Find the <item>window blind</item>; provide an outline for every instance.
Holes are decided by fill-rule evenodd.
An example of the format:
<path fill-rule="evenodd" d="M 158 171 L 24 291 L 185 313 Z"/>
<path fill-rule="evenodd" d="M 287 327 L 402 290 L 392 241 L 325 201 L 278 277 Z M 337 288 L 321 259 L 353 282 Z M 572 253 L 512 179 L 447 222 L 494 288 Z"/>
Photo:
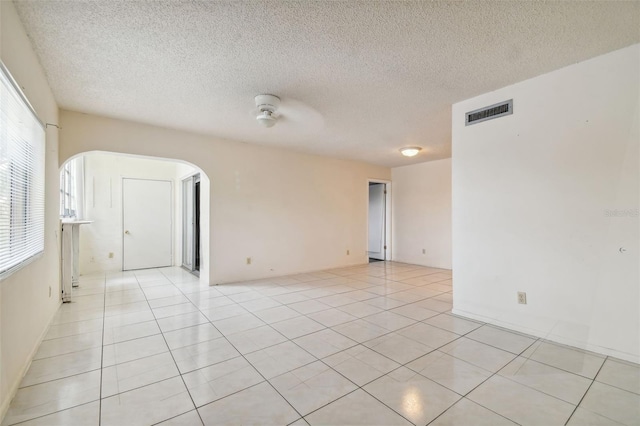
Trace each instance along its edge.
<path fill-rule="evenodd" d="M 6 68 L 0 62 L 0 279 L 5 277 L 21 267 L 44 250 L 44 178 L 45 132 L 44 127 Z"/>

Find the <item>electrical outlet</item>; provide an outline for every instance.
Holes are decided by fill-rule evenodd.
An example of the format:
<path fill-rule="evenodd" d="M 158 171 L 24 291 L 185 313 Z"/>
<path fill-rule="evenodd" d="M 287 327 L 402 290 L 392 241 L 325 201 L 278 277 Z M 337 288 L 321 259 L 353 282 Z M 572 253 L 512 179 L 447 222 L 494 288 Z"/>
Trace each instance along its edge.
<path fill-rule="evenodd" d="M 518 300 L 518 304 L 527 304 L 526 296 L 526 292 L 518 292 L 517 295 Z"/>
<path fill-rule="evenodd" d="M 422 254 L 426 254 L 426 249 L 422 249 Z"/>
<path fill-rule="evenodd" d="M 350 255 L 350 250 L 347 249 L 346 254 L 349 255 Z"/>
<path fill-rule="evenodd" d="M 247 265 L 251 265 L 252 260 L 251 257 L 247 257 L 246 259 L 246 263 Z"/>
<path fill-rule="evenodd" d="M 108 257 L 110 258 L 114 258 L 114 254 L 113 252 L 109 252 Z"/>

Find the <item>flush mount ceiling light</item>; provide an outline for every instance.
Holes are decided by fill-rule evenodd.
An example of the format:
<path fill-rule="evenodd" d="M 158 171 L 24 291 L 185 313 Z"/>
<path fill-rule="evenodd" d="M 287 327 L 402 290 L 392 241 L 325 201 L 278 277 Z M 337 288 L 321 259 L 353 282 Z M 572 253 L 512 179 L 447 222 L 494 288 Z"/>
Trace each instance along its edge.
<path fill-rule="evenodd" d="M 405 147 L 401 149 L 400 148 L 400 152 L 405 156 L 408 157 L 412 157 L 418 154 L 422 149 L 421 147 L 413 146 L 409 147 Z"/>
<path fill-rule="evenodd" d="M 274 126 L 278 118 L 275 114 L 280 104 L 280 100 L 277 96 L 266 94 L 262 94 L 255 97 L 256 106 L 259 112 L 256 118 L 259 123 L 268 128 Z"/>

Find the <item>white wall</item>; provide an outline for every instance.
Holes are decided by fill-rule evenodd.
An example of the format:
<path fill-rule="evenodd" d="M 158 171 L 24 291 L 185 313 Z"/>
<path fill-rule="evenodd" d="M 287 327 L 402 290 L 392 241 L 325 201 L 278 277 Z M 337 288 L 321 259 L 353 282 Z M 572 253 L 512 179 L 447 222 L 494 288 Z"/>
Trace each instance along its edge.
<path fill-rule="evenodd" d="M 11 400 L 43 336 L 52 317 L 60 303 L 59 232 L 59 217 L 58 132 L 56 128 L 49 126 L 46 131 L 45 178 L 45 250 L 43 256 L 0 282 L 0 420 L 4 415 Z M 17 15 L 12 2 L 0 1 L 0 57 L 22 89 L 42 121 L 50 123 L 58 123 L 58 108 L 41 67 Z M 48 294 L 51 286 L 51 298 Z"/>
<path fill-rule="evenodd" d="M 392 168 L 393 194 L 392 202 L 393 208 L 393 259 L 397 261 L 447 269 L 451 269 L 452 244 L 451 229 L 451 158 L 406 166 Z"/>
<path fill-rule="evenodd" d="M 95 221 L 91 224 L 82 226 L 80 236 L 80 274 L 87 274 L 92 272 L 122 270 L 123 242 L 122 214 L 123 210 L 122 179 L 127 178 L 166 180 L 172 181 L 173 200 L 178 200 L 181 194 L 177 178 L 179 162 L 165 161 L 105 153 L 90 153 L 84 156 L 85 180 L 85 219 Z M 174 239 L 182 238 L 177 225 L 178 218 L 174 210 Z"/>
<path fill-rule="evenodd" d="M 456 104 L 453 108 L 453 230 L 454 313 L 529 332 L 539 336 L 633 361 L 640 362 L 639 189 L 640 45 L 636 45 Z M 464 127 L 465 112 L 512 98 L 514 103 L 514 115 Z M 516 291 L 526 291 L 528 305 L 517 305 Z"/>
<path fill-rule="evenodd" d="M 210 265 L 211 276 L 200 279 L 212 283 L 221 283 L 367 263 L 367 178 L 389 180 L 390 169 L 358 162 L 334 159 L 263 146 L 251 145 L 175 130 L 62 110 L 61 120 L 64 131 L 61 135 L 61 160 L 84 152 L 107 151 L 177 159 L 191 163 L 205 172 L 211 182 L 202 182 L 203 201 L 202 219 L 211 220 L 210 226 L 202 224 L 203 232 L 208 232 L 210 247 L 204 239 L 202 262 Z M 251 265 L 246 264 L 246 257 L 252 257 Z M 203 203 L 210 199 L 210 208 Z"/>

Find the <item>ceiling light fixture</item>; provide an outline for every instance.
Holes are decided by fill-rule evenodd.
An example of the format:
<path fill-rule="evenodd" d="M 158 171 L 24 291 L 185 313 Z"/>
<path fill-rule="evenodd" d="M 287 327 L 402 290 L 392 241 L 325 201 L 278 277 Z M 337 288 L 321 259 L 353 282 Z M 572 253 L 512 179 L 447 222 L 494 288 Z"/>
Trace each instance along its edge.
<path fill-rule="evenodd" d="M 256 107 L 258 108 L 259 113 L 256 118 L 259 123 L 268 128 L 274 126 L 278 118 L 275 114 L 280 104 L 280 100 L 277 96 L 266 94 L 261 95 L 257 95 L 255 98 Z"/>
<path fill-rule="evenodd" d="M 412 157 L 418 154 L 422 149 L 421 147 L 413 146 L 409 147 L 405 147 L 401 149 L 400 148 L 400 152 L 405 156 L 408 157 Z"/>

